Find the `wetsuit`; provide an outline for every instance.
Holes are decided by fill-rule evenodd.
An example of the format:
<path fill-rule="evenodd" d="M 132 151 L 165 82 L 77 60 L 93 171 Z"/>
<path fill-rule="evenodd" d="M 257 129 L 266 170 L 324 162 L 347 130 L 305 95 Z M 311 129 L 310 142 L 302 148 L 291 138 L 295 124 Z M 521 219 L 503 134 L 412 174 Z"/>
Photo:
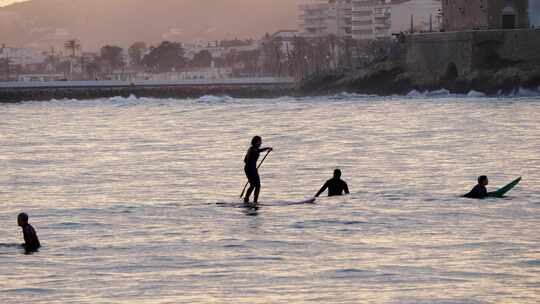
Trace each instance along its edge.
<path fill-rule="evenodd" d="M 245 165 L 244 170 L 249 182 L 251 186 L 256 187 L 260 187 L 260 179 L 257 168 L 257 164 L 260 154 L 263 150 L 252 146 L 248 150 L 245 157 L 244 161 Z"/>
<path fill-rule="evenodd" d="M 336 196 L 343 195 L 343 193 L 348 194 L 349 194 L 349 191 L 348 186 L 346 182 L 340 179 L 336 178 L 332 178 L 325 183 L 316 195 L 316 197 L 317 197 L 328 188 L 328 196 Z"/>
<path fill-rule="evenodd" d="M 484 198 L 488 196 L 488 193 L 486 187 L 482 185 L 478 184 L 468 193 L 463 197 L 471 198 L 480 199 Z"/>
<path fill-rule="evenodd" d="M 26 252 L 34 252 L 38 250 L 41 246 L 35 230 L 30 224 L 27 223 L 22 225 L 23 236 L 25 241 L 24 247 Z"/>

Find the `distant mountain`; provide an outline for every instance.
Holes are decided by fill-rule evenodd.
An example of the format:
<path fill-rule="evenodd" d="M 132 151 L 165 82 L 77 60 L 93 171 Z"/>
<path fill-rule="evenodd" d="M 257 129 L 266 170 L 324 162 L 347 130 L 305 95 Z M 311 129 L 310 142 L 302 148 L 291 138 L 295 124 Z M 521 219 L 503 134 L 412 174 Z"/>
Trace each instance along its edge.
<path fill-rule="evenodd" d="M 120 0 L 32 0 L 0 8 L 0 44 L 46 48 L 52 46 L 61 46 L 66 39 L 78 38 L 85 49 L 97 49 L 106 44 L 128 45 L 135 41 L 144 41 L 150 43 L 155 43 L 165 40 L 189 42 L 199 39 L 206 40 L 213 40 L 225 38 L 257 38 L 267 33 L 271 33 L 281 29 L 297 28 L 297 4 L 303 0 Z"/>

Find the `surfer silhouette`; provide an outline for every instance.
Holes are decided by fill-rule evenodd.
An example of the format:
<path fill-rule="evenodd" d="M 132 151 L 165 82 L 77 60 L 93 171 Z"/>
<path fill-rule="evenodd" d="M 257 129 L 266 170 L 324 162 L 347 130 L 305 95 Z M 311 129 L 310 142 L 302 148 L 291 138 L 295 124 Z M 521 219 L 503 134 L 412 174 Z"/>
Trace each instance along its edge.
<path fill-rule="evenodd" d="M 21 245 L 24 247 L 26 253 L 36 252 L 41 246 L 35 230 L 28 222 L 29 216 L 25 213 L 19 213 L 17 220 L 18 224 L 22 229 L 25 243 Z"/>
<path fill-rule="evenodd" d="M 319 197 L 328 187 L 328 196 L 339 196 L 344 194 L 349 194 L 349 191 L 347 183 L 341 179 L 341 170 L 339 169 L 335 169 L 333 174 L 333 178 L 328 180 L 321 188 L 314 197 Z"/>
<path fill-rule="evenodd" d="M 488 196 L 488 193 L 486 187 L 489 183 L 488 177 L 484 175 L 483 175 L 479 177 L 478 178 L 478 184 L 468 193 L 464 195 L 464 197 L 471 198 L 480 199 L 484 198 Z"/>
<path fill-rule="evenodd" d="M 244 170 L 247 178 L 249 182 L 249 187 L 244 198 L 244 202 L 247 204 L 253 191 L 254 193 L 253 203 L 257 203 L 260 192 L 261 186 L 260 178 L 258 173 L 257 164 L 259 157 L 261 152 L 268 151 L 273 151 L 272 147 L 261 148 L 262 142 L 262 138 L 259 136 L 254 136 L 251 141 L 251 146 L 248 150 L 245 156 L 244 161 L 245 165 Z"/>

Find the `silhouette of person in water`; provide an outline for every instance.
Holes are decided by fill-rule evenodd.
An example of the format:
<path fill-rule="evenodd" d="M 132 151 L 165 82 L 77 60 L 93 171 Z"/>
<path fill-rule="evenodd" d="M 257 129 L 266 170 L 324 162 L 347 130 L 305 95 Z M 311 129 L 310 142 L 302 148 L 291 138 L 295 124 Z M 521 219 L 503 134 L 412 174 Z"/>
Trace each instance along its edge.
<path fill-rule="evenodd" d="M 470 192 L 465 195 L 464 196 L 464 197 L 471 198 L 480 199 L 484 198 L 488 196 L 488 193 L 486 187 L 489 183 L 488 177 L 484 175 L 478 177 L 478 183 Z"/>
<path fill-rule="evenodd" d="M 26 253 L 36 252 L 41 246 L 35 230 L 28 222 L 29 216 L 25 213 L 20 213 L 17 218 L 18 224 L 22 229 L 25 243 L 21 245 L 24 247 Z"/>
<path fill-rule="evenodd" d="M 335 168 L 333 178 L 328 180 L 317 193 L 314 197 L 319 197 L 319 195 L 325 191 L 328 187 L 328 196 L 339 196 L 344 194 L 349 194 L 349 191 L 347 183 L 345 181 L 341 180 L 341 170 Z"/>
<path fill-rule="evenodd" d="M 254 199 L 253 201 L 256 205 L 260 193 L 261 185 L 257 167 L 257 163 L 261 152 L 268 151 L 273 151 L 272 147 L 261 148 L 262 142 L 262 138 L 259 136 L 254 136 L 251 142 L 251 146 L 248 150 L 244 159 L 245 166 L 244 169 L 245 173 L 250 185 L 248 189 L 244 198 L 244 203 L 249 203 L 249 198 L 254 190 Z"/>

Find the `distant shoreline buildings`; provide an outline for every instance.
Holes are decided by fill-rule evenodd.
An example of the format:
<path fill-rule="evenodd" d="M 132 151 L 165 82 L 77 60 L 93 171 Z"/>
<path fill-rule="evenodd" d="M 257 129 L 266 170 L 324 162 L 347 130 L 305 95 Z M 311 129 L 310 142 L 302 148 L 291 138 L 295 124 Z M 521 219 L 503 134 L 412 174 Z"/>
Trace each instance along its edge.
<path fill-rule="evenodd" d="M 357 40 L 369 40 L 389 37 L 393 34 L 409 31 L 436 31 L 440 30 L 442 5 L 440 0 L 313 0 L 312 3 L 299 5 L 299 27 L 300 35 L 307 38 L 322 37 L 330 35 Z"/>
<path fill-rule="evenodd" d="M 293 77 L 300 79 L 335 70 L 351 70 L 371 62 L 374 58 L 386 56 L 389 49 L 407 33 L 443 32 L 540 27 L 540 0 L 311 0 L 298 6 L 298 29 L 281 30 L 258 39 L 184 42 L 164 41 L 162 45 L 148 46 L 143 42 L 137 42 L 129 48 L 107 45 L 98 52 L 89 52 L 65 33 L 59 32 L 58 37 L 76 42 L 71 48 L 62 47 L 39 51 L 0 45 L 0 81 L 94 80 L 111 79 L 224 79 L 234 77 Z M 139 48 L 131 49 L 138 44 Z"/>

